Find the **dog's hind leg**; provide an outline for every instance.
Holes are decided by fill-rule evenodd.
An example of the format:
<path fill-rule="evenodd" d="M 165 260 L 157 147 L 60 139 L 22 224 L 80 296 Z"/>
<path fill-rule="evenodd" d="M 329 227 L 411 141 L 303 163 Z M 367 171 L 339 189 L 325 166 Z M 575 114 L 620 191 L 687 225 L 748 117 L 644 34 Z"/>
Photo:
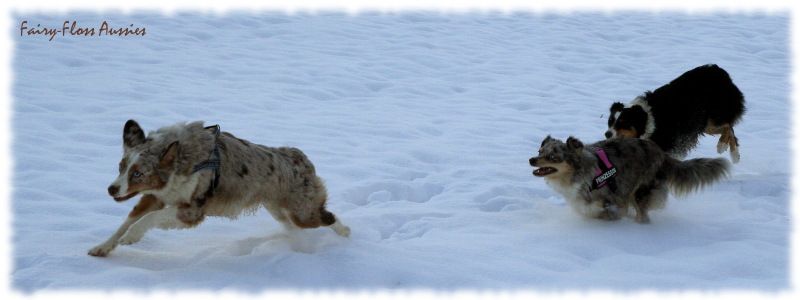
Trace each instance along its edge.
<path fill-rule="evenodd" d="M 316 228 L 322 226 L 330 227 L 336 234 L 347 238 L 351 233 L 350 228 L 342 224 L 334 214 L 326 210 L 327 192 L 325 187 L 321 179 L 315 175 L 311 174 L 304 182 L 300 191 L 291 195 L 287 202 L 291 208 L 288 213 L 291 220 L 298 228 Z"/>
<path fill-rule="evenodd" d="M 292 222 L 289 216 L 290 214 L 287 209 L 275 206 L 270 205 L 267 203 L 262 203 L 262 205 L 273 217 L 277 221 L 283 225 L 284 229 L 288 232 L 299 229 Z"/>
<path fill-rule="evenodd" d="M 733 128 L 731 124 L 715 125 L 709 120 L 708 124 L 704 132 L 704 133 L 712 135 L 720 135 L 720 137 L 717 146 L 717 152 L 721 154 L 726 151 L 730 148 L 730 154 L 731 158 L 734 163 L 738 163 L 740 156 L 738 149 L 738 140 L 735 135 Z"/>
<path fill-rule="evenodd" d="M 120 239 L 128 230 L 130 226 L 138 221 L 143 217 L 149 213 L 158 210 L 163 209 L 164 204 L 154 196 L 150 195 L 143 195 L 139 202 L 129 214 L 123 223 L 112 236 L 103 243 L 91 249 L 88 253 L 90 255 L 104 257 L 108 255 L 120 243 Z"/>
<path fill-rule="evenodd" d="M 717 146 L 717 152 L 722 153 L 727 150 L 729 145 L 728 140 L 728 129 L 731 128 L 729 124 L 716 125 L 712 120 L 708 120 L 706 127 L 704 130 L 704 134 L 715 135 L 720 135 L 720 137 Z"/>
<path fill-rule="evenodd" d="M 350 228 L 342 224 L 342 223 L 334 214 L 327 211 L 324 206 L 320 206 L 320 211 L 322 218 L 322 223 L 330 228 L 337 234 L 343 237 L 349 237 L 351 233 Z"/>
<path fill-rule="evenodd" d="M 706 133 L 713 134 L 720 134 L 720 138 L 717 145 L 717 152 L 721 154 L 730 148 L 730 154 L 731 158 L 734 163 L 738 163 L 740 157 L 738 149 L 738 138 L 736 138 L 732 125 L 728 124 L 712 128 L 706 128 Z M 709 121 L 709 126 L 713 126 L 710 123 Z"/>
<path fill-rule="evenodd" d="M 636 222 L 640 224 L 646 224 L 650 223 L 650 219 L 648 215 L 649 204 L 649 200 L 651 196 L 651 192 L 652 186 L 651 184 L 641 185 L 634 190 L 632 202 L 636 212 Z"/>
<path fill-rule="evenodd" d="M 342 224 L 340 220 L 337 219 L 333 224 L 329 226 L 335 233 L 343 237 L 349 237 L 351 233 L 351 229 L 348 227 Z"/>
<path fill-rule="evenodd" d="M 293 224 L 299 228 L 307 229 L 312 228 L 316 228 L 321 226 L 325 226 L 330 228 L 337 234 L 344 237 L 349 237 L 350 233 L 351 233 L 350 228 L 342 224 L 333 213 L 328 212 L 324 207 L 320 207 L 318 213 L 307 213 L 299 214 L 293 213 L 290 218 Z"/>
<path fill-rule="evenodd" d="M 734 163 L 738 163 L 740 159 L 740 156 L 738 148 L 739 144 L 738 143 L 738 139 L 735 135 L 734 132 L 733 127 L 729 126 L 726 131 L 727 135 L 727 143 L 729 144 L 730 148 L 730 155 L 733 162 Z"/>

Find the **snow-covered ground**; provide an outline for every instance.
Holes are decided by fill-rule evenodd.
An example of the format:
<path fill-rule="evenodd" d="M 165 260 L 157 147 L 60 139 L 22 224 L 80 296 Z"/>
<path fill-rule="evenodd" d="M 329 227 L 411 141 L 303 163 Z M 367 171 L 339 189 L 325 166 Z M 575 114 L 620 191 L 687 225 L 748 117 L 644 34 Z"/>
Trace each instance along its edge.
<path fill-rule="evenodd" d="M 436 291 L 628 291 L 743 290 L 777 292 L 790 289 L 790 83 L 789 14 L 700 14 L 624 12 L 604 13 L 444 13 L 407 11 L 387 14 L 366 12 L 353 17 L 340 13 L 231 13 L 220 15 L 183 12 L 168 16 L 153 11 L 130 14 L 75 12 L 65 14 L 19 13 L 13 14 L 12 95 L 12 247 L 11 289 L 24 293 L 47 291 L 219 291 L 332 290 L 343 291 L 428 289 Z M 747 98 L 747 114 L 737 128 L 742 158 L 731 179 L 684 199 L 671 199 L 666 209 L 651 213 L 652 225 L 639 225 L 630 218 L 611 222 L 581 219 L 541 179 L 532 177 L 528 161 L 546 134 L 562 139 L 573 135 L 588 143 L 603 138 L 608 106 L 616 100 L 626 102 L 696 66 L 713 62 L 726 69 Z M 299 147 L 311 158 L 330 191 L 329 209 L 354 231 L 348 240 L 323 227 L 289 237 L 264 209 L 234 221 L 210 218 L 194 230 L 152 231 L 138 244 L 120 247 L 105 259 L 85 254 L 115 231 L 137 200 L 116 204 L 105 191 L 117 174 L 123 123 L 136 119 L 148 131 L 180 121 L 203 120 L 258 144 Z M 144 27 L 146 36 L 106 37 L 18 35 L 22 20 L 30 27 L 60 28 L 65 21 L 77 21 L 77 27 Z M 716 138 L 707 137 L 689 157 L 716 157 Z"/>

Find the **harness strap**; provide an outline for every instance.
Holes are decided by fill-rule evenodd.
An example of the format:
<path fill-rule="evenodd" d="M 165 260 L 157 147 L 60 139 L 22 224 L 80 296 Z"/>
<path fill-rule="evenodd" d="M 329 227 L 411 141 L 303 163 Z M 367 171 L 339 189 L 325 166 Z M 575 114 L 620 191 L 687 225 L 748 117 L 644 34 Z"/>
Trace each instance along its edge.
<path fill-rule="evenodd" d="M 219 135 L 220 131 L 220 125 L 211 125 L 204 128 L 207 129 L 215 128 L 214 137 L 215 137 L 215 147 L 213 152 L 210 156 L 210 158 L 198 164 L 194 165 L 193 170 L 191 173 L 192 174 L 205 169 L 215 169 L 215 175 L 213 179 L 212 184 L 207 193 L 208 194 L 214 190 L 218 185 L 220 176 L 221 158 L 219 148 L 219 144 L 216 140 Z"/>
<path fill-rule="evenodd" d="M 604 186 L 608 186 L 612 192 L 616 192 L 617 186 L 615 180 L 617 174 L 617 170 L 615 166 L 611 163 L 607 156 L 605 152 L 602 148 L 594 148 L 592 150 L 599 160 L 598 169 L 595 173 L 592 183 L 592 190 L 600 188 Z"/>
<path fill-rule="evenodd" d="M 607 170 L 614 167 L 612 163 L 609 160 L 604 150 L 600 148 L 596 148 L 594 152 L 605 166 Z M 595 175 L 599 175 L 601 171 L 598 170 L 597 174 Z"/>

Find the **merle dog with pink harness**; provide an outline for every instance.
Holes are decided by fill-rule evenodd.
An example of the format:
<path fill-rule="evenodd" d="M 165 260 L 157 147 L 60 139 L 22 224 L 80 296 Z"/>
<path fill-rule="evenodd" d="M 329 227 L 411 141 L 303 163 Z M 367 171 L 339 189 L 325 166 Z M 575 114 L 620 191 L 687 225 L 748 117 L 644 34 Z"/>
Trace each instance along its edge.
<path fill-rule="evenodd" d="M 647 211 L 663 207 L 669 190 L 679 195 L 685 195 L 728 176 L 729 162 L 724 159 L 707 159 L 703 158 L 681 161 L 668 156 L 658 145 L 649 140 L 620 137 L 600 141 L 586 146 L 578 139 L 571 137 L 565 142 L 548 136 L 542 143 L 537 157 L 530 158 L 530 165 L 537 168 L 533 172 L 534 176 L 544 178 L 547 184 L 555 191 L 562 195 L 571 208 L 583 216 L 608 220 L 618 220 L 627 214 L 629 206 L 633 206 L 636 211 L 636 222 L 646 223 L 650 221 Z"/>

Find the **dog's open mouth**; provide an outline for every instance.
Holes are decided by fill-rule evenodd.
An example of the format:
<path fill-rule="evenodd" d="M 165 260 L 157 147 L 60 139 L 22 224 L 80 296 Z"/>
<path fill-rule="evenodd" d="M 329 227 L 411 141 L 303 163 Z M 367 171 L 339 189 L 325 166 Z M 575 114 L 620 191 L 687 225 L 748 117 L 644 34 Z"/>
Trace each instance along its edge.
<path fill-rule="evenodd" d="M 557 169 L 552 167 L 543 167 L 533 171 L 533 175 L 539 177 L 541 177 L 549 175 L 557 172 Z"/>
<path fill-rule="evenodd" d="M 137 195 L 138 193 L 139 192 L 135 192 L 123 197 L 114 197 L 114 200 L 118 202 L 126 201 L 127 200 Z"/>

